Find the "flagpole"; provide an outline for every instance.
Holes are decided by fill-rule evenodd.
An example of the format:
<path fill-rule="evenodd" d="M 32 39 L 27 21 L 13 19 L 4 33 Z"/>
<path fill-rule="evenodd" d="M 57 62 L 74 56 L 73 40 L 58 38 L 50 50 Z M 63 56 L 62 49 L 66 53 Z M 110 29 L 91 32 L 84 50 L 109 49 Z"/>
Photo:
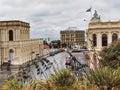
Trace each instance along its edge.
<path fill-rule="evenodd" d="M 92 6 L 89 8 L 91 8 L 90 13 L 90 21 L 92 18 Z"/>
<path fill-rule="evenodd" d="M 91 11 L 90 14 L 91 12 L 90 19 L 92 19 L 92 5 L 91 7 Z"/>
<path fill-rule="evenodd" d="M 90 20 L 92 17 L 92 5 L 90 8 L 86 10 L 86 12 L 90 12 Z"/>

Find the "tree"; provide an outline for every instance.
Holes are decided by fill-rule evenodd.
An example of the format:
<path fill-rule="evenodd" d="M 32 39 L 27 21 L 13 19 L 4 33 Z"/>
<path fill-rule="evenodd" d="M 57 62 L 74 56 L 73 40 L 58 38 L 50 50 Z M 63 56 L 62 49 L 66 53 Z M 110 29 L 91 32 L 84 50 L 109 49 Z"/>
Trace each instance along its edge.
<path fill-rule="evenodd" d="M 120 89 L 120 68 L 119 68 L 115 70 L 109 67 L 102 67 L 104 68 L 100 68 L 96 70 L 92 70 L 91 68 L 90 73 L 90 75 L 87 75 L 87 77 L 89 85 L 97 85 L 95 86 L 99 87 L 100 90 L 110 90 L 117 89 L 115 90 Z"/>
<path fill-rule="evenodd" d="M 111 44 L 108 48 L 104 48 L 100 53 L 100 58 L 101 56 L 100 61 L 100 66 L 104 67 L 102 66 L 108 66 L 112 68 L 117 69 L 119 66 L 120 68 L 120 40 L 118 40 L 112 43 Z"/>

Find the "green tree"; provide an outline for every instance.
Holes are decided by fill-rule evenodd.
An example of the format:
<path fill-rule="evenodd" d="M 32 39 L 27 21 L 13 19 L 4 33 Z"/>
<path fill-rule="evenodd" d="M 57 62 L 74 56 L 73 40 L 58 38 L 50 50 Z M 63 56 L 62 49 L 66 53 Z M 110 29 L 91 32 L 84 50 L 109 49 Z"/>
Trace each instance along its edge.
<path fill-rule="evenodd" d="M 120 67 L 120 40 L 118 40 L 112 43 L 111 44 L 108 48 L 104 48 L 100 53 L 100 58 L 101 56 L 100 61 L 100 66 L 108 66 L 115 69 L 119 67 Z"/>
<path fill-rule="evenodd" d="M 90 73 L 90 75 L 87 75 L 88 83 L 90 85 L 97 85 L 95 86 L 99 87 L 100 90 L 112 90 L 116 88 L 116 89 L 120 89 L 120 68 L 119 68 L 115 70 L 109 67 L 102 67 L 104 68 L 100 68 L 94 71 L 95 70 L 91 70 Z"/>

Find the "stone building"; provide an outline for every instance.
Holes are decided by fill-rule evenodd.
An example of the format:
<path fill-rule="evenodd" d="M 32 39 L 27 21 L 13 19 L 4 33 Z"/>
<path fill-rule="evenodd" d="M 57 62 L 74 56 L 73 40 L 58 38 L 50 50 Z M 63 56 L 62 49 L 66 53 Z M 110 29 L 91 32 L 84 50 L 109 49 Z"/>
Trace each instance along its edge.
<path fill-rule="evenodd" d="M 76 45 L 83 46 L 85 42 L 85 31 L 81 30 L 78 30 L 78 29 L 74 27 L 75 28 L 71 27 L 65 30 L 61 31 L 60 32 L 61 44 L 62 44 L 66 43 L 67 45 L 74 46 Z"/>
<path fill-rule="evenodd" d="M 110 44 L 111 43 L 118 39 L 119 37 L 120 39 L 120 21 L 112 21 L 102 22 L 99 15 L 98 16 L 97 12 L 96 10 L 90 22 L 87 31 L 86 29 L 87 37 L 87 41 L 89 50 L 90 48 L 91 50 L 93 46 L 96 50 L 100 50 L 105 47 L 108 47 Z"/>
<path fill-rule="evenodd" d="M 38 55 L 42 56 L 43 54 L 43 40 L 41 39 L 30 39 L 30 24 L 22 21 L 15 20 L 13 21 L 0 21 L 0 60 L 2 65 L 3 63 L 9 61 L 7 60 L 11 60 L 11 63 L 15 65 L 19 65 L 24 63 L 34 58 L 35 58 L 36 55 Z"/>

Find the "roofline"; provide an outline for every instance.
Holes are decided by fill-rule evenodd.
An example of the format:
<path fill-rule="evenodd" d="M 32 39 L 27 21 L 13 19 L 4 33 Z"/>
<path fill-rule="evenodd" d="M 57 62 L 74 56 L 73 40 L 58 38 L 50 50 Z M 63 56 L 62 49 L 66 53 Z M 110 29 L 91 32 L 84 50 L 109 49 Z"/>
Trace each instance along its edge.
<path fill-rule="evenodd" d="M 28 24 L 30 23 L 18 20 L 6 20 L 4 21 L 0 21 L 0 23 L 5 22 L 20 22 Z"/>

